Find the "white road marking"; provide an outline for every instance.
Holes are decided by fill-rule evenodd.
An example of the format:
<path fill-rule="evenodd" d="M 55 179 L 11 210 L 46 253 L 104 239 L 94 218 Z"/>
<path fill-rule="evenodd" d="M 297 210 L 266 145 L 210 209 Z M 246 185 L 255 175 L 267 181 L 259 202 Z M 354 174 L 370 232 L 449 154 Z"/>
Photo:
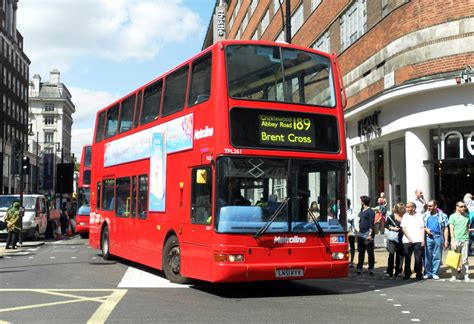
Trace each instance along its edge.
<path fill-rule="evenodd" d="M 414 322 L 420 322 L 420 319 L 414 318 L 412 318 L 411 321 Z"/>
<path fill-rule="evenodd" d="M 189 288 L 189 285 L 183 285 L 171 283 L 170 281 L 157 275 L 131 267 L 129 267 L 117 287 L 120 288 Z"/>
<path fill-rule="evenodd" d="M 395 304 L 392 306 L 396 307 L 400 307 L 403 305 L 399 304 Z"/>
<path fill-rule="evenodd" d="M 410 311 L 402 311 L 403 314 L 410 314 Z"/>

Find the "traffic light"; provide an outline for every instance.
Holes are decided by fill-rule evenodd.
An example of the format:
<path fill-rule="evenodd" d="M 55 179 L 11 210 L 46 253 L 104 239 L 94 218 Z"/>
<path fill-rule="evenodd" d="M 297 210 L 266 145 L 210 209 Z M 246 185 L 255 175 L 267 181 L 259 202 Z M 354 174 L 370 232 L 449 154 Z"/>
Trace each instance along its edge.
<path fill-rule="evenodd" d="M 26 156 L 23 156 L 21 166 L 23 175 L 28 175 L 30 171 L 30 158 Z"/>

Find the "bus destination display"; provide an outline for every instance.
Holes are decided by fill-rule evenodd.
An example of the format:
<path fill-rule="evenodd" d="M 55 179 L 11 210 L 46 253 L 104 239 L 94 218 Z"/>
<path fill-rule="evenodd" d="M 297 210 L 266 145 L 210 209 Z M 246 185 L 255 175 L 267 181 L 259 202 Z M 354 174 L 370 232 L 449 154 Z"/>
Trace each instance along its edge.
<path fill-rule="evenodd" d="M 337 125 L 335 117 L 326 115 L 272 110 L 233 108 L 231 111 L 231 140 L 233 145 L 237 147 L 245 147 L 268 148 L 328 152 L 338 152 L 339 148 L 339 143 L 337 133 Z"/>
<path fill-rule="evenodd" d="M 277 116 L 272 114 L 261 114 L 259 117 L 259 124 L 260 144 L 280 145 L 285 146 L 290 145 L 308 147 L 314 147 L 314 126 L 310 118 Z"/>

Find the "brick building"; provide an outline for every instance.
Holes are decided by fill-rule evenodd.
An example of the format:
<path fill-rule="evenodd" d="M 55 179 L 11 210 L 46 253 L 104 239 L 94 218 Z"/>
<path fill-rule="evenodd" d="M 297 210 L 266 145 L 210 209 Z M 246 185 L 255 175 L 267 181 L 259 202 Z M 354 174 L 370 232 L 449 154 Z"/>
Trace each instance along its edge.
<path fill-rule="evenodd" d="M 474 188 L 474 82 L 474 23 L 474 0 L 447 1 L 410 0 L 289 0 L 291 9 L 291 43 L 338 54 L 349 103 L 345 111 L 347 144 L 351 172 L 347 195 L 357 204 L 359 196 L 369 193 L 373 197 L 384 191 L 390 204 L 413 199 L 416 188 L 423 190 L 426 198 L 436 198 L 447 211 L 451 210 L 454 201 L 459 199 Z M 221 0 L 216 2 L 216 16 L 211 20 L 203 48 L 217 40 L 214 26 L 226 27 L 219 32 L 227 39 L 259 39 L 281 41 L 285 40 L 284 24 L 286 0 Z"/>

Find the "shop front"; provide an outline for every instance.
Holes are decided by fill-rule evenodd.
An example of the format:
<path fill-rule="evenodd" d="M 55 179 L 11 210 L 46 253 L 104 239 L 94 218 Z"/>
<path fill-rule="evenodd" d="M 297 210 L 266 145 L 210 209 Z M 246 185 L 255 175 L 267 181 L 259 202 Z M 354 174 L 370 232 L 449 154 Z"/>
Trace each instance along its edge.
<path fill-rule="evenodd" d="M 368 195 L 373 198 L 372 205 L 376 204 L 376 199 L 383 191 L 390 208 L 396 203 L 412 201 L 415 197 L 415 189 L 423 190 L 426 199 L 436 199 L 447 213 L 451 211 L 456 201 L 463 198 L 465 193 L 474 191 L 474 95 L 474 88 L 471 84 L 458 86 L 453 79 L 414 85 L 392 90 L 357 107 L 352 108 L 345 113 L 348 154 L 351 169 L 348 186 L 348 193 L 355 209 L 360 207 L 359 196 Z"/>

